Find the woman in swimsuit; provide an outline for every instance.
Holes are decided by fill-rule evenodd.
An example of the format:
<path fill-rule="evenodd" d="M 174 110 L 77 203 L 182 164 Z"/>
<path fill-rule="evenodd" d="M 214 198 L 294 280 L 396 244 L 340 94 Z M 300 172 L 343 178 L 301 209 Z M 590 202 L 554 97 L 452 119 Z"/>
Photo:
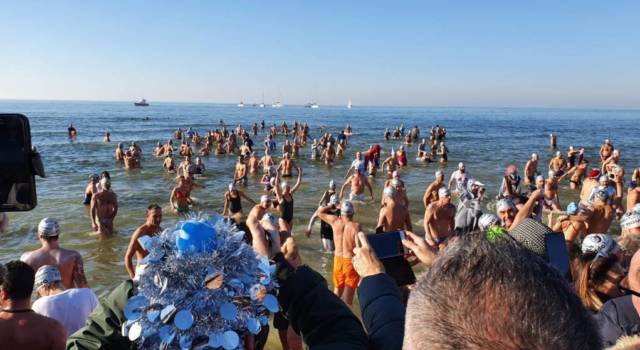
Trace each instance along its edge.
<path fill-rule="evenodd" d="M 180 176 L 177 184 L 172 191 L 170 197 L 170 202 L 171 206 L 175 212 L 181 214 L 185 214 L 189 212 L 189 206 L 192 202 L 192 199 L 190 197 L 190 189 L 186 183 L 184 176 Z"/>
<path fill-rule="evenodd" d="M 280 182 L 280 172 L 277 173 L 276 178 L 276 184 L 275 189 L 278 206 L 280 213 L 279 223 L 281 236 L 281 241 L 284 242 L 287 238 L 291 236 L 292 224 L 293 220 L 294 202 L 293 194 L 299 189 L 301 184 L 302 171 L 300 168 L 298 175 L 296 184 L 292 187 L 285 181 Z"/>
<path fill-rule="evenodd" d="M 90 176 L 90 181 L 85 190 L 85 194 L 83 204 L 88 206 L 91 202 L 92 197 L 94 193 L 98 192 L 97 185 L 100 178 L 97 174 L 94 174 Z"/>
<path fill-rule="evenodd" d="M 241 202 L 242 198 L 250 202 L 255 205 L 257 202 L 250 198 L 243 192 L 237 189 L 235 184 L 231 183 L 228 187 L 228 191 L 225 192 L 224 197 L 224 203 L 223 216 L 233 219 L 237 223 L 241 223 L 243 215 Z"/>

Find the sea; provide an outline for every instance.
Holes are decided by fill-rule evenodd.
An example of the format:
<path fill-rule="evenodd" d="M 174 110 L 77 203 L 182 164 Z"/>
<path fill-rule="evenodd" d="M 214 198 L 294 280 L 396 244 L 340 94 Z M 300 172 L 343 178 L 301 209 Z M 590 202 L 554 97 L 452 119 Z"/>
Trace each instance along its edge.
<path fill-rule="evenodd" d="M 448 164 L 426 163 L 414 160 L 418 145 L 406 146 L 410 164 L 400 172 L 408 190 L 411 217 L 415 232 L 423 233 L 424 208 L 421 201 L 425 188 L 434 178 L 435 171 L 444 170 L 448 177 L 463 161 L 471 176 L 485 184 L 487 191 L 486 209 L 492 209 L 504 169 L 509 164 L 516 164 L 520 171 L 533 152 L 540 154 L 539 171 L 546 175 L 548 162 L 557 150 L 549 148 L 549 133 L 557 134 L 558 149 L 566 154 L 569 147 L 584 148 L 586 158 L 597 163 L 599 147 L 608 138 L 621 152 L 621 161 L 629 177 L 632 169 L 639 165 L 640 110 L 521 108 L 398 107 L 322 106 L 316 109 L 293 106 L 278 108 L 199 103 L 153 103 L 147 107 L 136 107 L 130 102 L 48 101 L 0 101 L 0 113 L 20 113 L 29 117 L 33 144 L 41 152 L 47 178 L 37 178 L 38 206 L 30 212 L 9 213 L 9 230 L 0 235 L 0 262 L 18 259 L 23 252 L 40 247 L 36 234 L 37 223 L 44 217 L 55 217 L 61 225 L 61 246 L 77 250 L 82 254 L 89 284 L 100 295 L 104 295 L 127 277 L 123 257 L 132 232 L 145 221 L 146 206 L 156 202 L 164 209 L 162 227 L 173 228 L 178 218 L 170 209 L 169 198 L 175 177 L 162 169 L 162 159 L 154 158 L 152 151 L 157 142 L 166 142 L 177 128 L 191 128 L 203 135 L 212 128 L 218 128 L 221 119 L 230 129 L 240 125 L 247 128 L 263 119 L 267 125 L 298 122 L 309 124 L 312 139 L 326 132 L 336 134 L 349 123 L 353 129 L 346 155 L 330 166 L 310 159 L 310 147 L 303 148 L 296 162 L 305 169 L 301 188 L 295 195 L 294 234 L 300 248 L 303 262 L 321 273 L 331 286 L 332 256 L 322 252 L 318 224 L 310 238 L 303 237 L 306 226 L 330 180 L 334 180 L 340 186 L 357 150 L 365 151 L 372 144 L 381 144 L 384 158 L 404 141 L 384 141 L 383 134 L 385 128 L 393 129 L 403 123 L 406 130 L 418 125 L 422 136 L 428 136 L 429 127 L 439 125 L 447 129 L 446 143 L 450 151 Z M 111 174 L 112 188 L 117 194 L 120 207 L 115 221 L 116 233 L 111 237 L 101 239 L 92 233 L 88 210 L 82 203 L 85 188 L 91 174 L 107 170 Z M 223 194 L 232 177 L 237 156 L 213 155 L 203 158 L 207 171 L 199 181 L 204 187 L 193 191 L 199 210 L 209 213 L 221 213 L 223 205 Z M 384 179 L 381 172 L 373 181 L 375 201 L 356 206 L 355 218 L 367 232 L 375 229 Z M 126 145 L 135 140 L 143 149 L 142 169 L 127 170 L 113 158 L 116 145 L 121 142 Z M 562 207 L 578 199 L 578 192 L 570 190 L 567 182 L 562 182 L 560 192 Z M 255 200 L 263 193 L 258 177 L 251 177 L 245 192 Z M 258 155 L 262 153 L 266 129 L 254 138 Z M 71 122 L 79 133 L 75 141 L 68 138 L 67 127 Z M 105 131 L 111 132 L 111 143 L 103 143 Z M 250 203 L 243 203 L 245 215 L 250 211 Z M 277 139 L 279 151 L 284 141 L 280 135 Z M 273 335 L 269 345 L 277 347 Z"/>

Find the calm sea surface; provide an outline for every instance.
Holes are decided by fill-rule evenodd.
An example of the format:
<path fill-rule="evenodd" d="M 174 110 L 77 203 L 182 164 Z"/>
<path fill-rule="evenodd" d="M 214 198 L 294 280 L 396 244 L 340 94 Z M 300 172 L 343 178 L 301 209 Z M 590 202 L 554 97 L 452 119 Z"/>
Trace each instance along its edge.
<path fill-rule="evenodd" d="M 34 211 L 23 213 L 11 213 L 9 231 L 0 236 L 0 262 L 16 259 L 25 251 L 39 247 L 35 232 L 39 220 L 44 217 L 56 217 L 62 226 L 61 245 L 81 252 L 90 285 L 102 296 L 126 277 L 123 258 L 130 235 L 143 222 L 147 205 L 152 202 L 160 203 L 164 210 L 163 227 L 171 227 L 178 217 L 169 210 L 169 194 L 174 182 L 172 176 L 162 171 L 161 160 L 150 155 L 157 141 L 166 142 L 177 127 L 192 128 L 202 134 L 218 125 L 220 118 L 233 127 L 238 124 L 247 127 L 264 119 L 268 125 L 285 121 L 291 126 L 294 120 L 309 123 L 312 138 L 319 136 L 321 125 L 336 133 L 349 122 L 355 130 L 346 156 L 331 167 L 309 159 L 309 147 L 303 149 L 297 162 L 304 167 L 303 185 L 295 197 L 294 231 L 298 236 L 303 261 L 322 273 L 330 282 L 331 256 L 322 253 L 318 226 L 310 239 L 303 238 L 304 229 L 330 179 L 341 182 L 356 150 L 364 150 L 374 143 L 381 144 L 386 155 L 400 142 L 385 142 L 381 136 L 385 127 L 393 128 L 404 122 L 406 127 L 420 126 L 422 136 L 428 134 L 428 127 L 438 124 L 448 129 L 449 164 L 444 167 L 448 177 L 460 161 L 464 161 L 473 177 L 485 183 L 490 199 L 495 196 L 504 167 L 513 161 L 520 169 L 533 151 L 541 154 L 540 171 L 546 174 L 546 165 L 554 152 L 548 148 L 548 133 L 557 133 L 559 147 L 564 153 L 570 145 L 585 148 L 587 158 L 595 162 L 600 144 L 607 137 L 622 151 L 622 163 L 628 170 L 637 165 L 640 152 L 638 145 L 640 110 L 526 109 L 502 108 L 411 108 L 321 107 L 317 109 L 285 106 L 281 109 L 249 107 L 239 108 L 234 105 L 155 103 L 148 107 L 137 107 L 125 102 L 24 102 L 0 101 L 0 112 L 23 113 L 30 118 L 33 144 L 37 146 L 44 160 L 47 178 L 37 180 L 39 205 Z M 92 234 L 87 208 L 81 203 L 89 175 L 104 170 L 111 172 L 113 190 L 118 194 L 120 208 L 115 222 L 117 235 L 100 241 Z M 223 194 L 231 178 L 236 157 L 211 155 L 204 159 L 207 169 L 206 177 L 200 181 L 207 187 L 192 192 L 204 211 L 222 212 Z M 422 232 L 423 207 L 421 201 L 423 191 L 441 165 L 415 162 L 416 145 L 408 148 L 410 165 L 400 173 L 409 190 L 412 220 L 417 231 Z M 116 143 L 139 141 L 144 153 L 143 168 L 127 171 L 113 159 Z M 374 202 L 356 207 L 356 218 L 370 231 L 377 222 L 377 207 Z M 262 194 L 258 179 L 252 178 L 246 192 L 256 200 Z M 562 206 L 577 198 L 564 182 L 560 194 Z M 72 143 L 67 137 L 66 126 L 72 122 L 80 135 Z M 379 176 L 373 183 L 377 203 L 379 203 L 383 179 Z M 258 153 L 262 153 L 263 133 L 254 138 Z M 112 142 L 106 145 L 102 140 L 105 130 L 111 131 Z M 245 215 L 250 209 L 249 204 L 243 204 Z M 283 138 L 277 140 L 280 151 Z"/>

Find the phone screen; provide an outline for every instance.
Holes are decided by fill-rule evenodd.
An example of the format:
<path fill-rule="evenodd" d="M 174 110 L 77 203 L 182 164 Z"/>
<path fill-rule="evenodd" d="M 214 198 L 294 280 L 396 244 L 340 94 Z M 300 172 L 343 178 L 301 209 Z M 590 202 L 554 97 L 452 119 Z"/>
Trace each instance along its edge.
<path fill-rule="evenodd" d="M 400 256 L 404 256 L 405 252 L 405 248 L 402 243 L 404 236 L 404 231 L 396 231 L 394 232 L 380 233 L 368 234 L 367 237 L 370 245 L 378 258 L 381 259 Z"/>
<path fill-rule="evenodd" d="M 549 264 L 555 268 L 566 278 L 571 279 L 571 275 L 568 252 L 567 249 L 564 234 L 560 233 L 553 233 L 545 236 L 545 241 L 547 256 L 549 260 Z"/>

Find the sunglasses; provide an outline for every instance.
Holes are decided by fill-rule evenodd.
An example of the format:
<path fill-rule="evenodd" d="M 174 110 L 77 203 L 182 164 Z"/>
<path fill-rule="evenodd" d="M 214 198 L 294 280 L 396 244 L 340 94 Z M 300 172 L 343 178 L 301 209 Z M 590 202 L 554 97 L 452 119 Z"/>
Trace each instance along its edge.
<path fill-rule="evenodd" d="M 630 294 L 635 296 L 640 297 L 640 292 L 635 291 L 630 289 L 623 286 L 619 283 L 617 286 L 622 292 L 626 294 Z"/>

